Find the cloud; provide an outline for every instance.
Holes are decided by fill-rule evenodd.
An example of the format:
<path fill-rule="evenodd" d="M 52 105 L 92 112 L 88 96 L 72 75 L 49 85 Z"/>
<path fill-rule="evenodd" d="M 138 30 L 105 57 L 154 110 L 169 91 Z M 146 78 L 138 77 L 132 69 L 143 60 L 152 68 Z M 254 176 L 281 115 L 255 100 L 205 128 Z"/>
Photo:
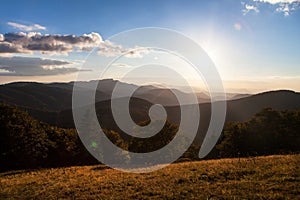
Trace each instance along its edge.
<path fill-rule="evenodd" d="M 133 66 L 123 63 L 113 63 L 112 65 L 117 67 L 124 68 L 130 68 Z"/>
<path fill-rule="evenodd" d="M 103 55 L 110 56 L 121 55 L 119 56 L 123 55 L 128 58 L 142 58 L 144 55 L 149 53 L 150 52 L 150 48 L 145 47 L 141 47 L 137 46 L 132 48 L 125 48 L 120 45 L 118 45 L 114 44 L 107 40 L 97 47 L 98 54 Z M 111 48 L 112 47 L 114 48 Z"/>
<path fill-rule="evenodd" d="M 272 7 L 274 7 L 275 11 L 284 14 L 284 16 L 288 16 L 292 13 L 291 12 L 298 10 L 300 6 L 300 0 L 249 0 L 252 1 L 250 2 L 255 4 L 255 6 L 252 6 L 253 7 L 255 7 L 259 12 L 258 8 L 263 4 L 271 4 Z M 247 6 L 250 8 L 252 7 L 248 5 L 250 4 L 242 3 L 245 5 L 245 9 L 243 10 L 242 10 L 244 14 L 246 14 L 251 10 L 247 9 Z"/>
<path fill-rule="evenodd" d="M 11 26 L 16 29 L 23 31 L 28 31 L 26 32 L 30 31 L 41 30 L 46 30 L 46 27 L 42 26 L 38 24 L 30 25 L 26 25 L 13 22 L 10 22 L 6 23 L 10 26 Z"/>
<path fill-rule="evenodd" d="M 44 54 L 64 54 L 66 55 L 70 52 L 78 51 L 76 52 L 86 51 L 88 52 L 92 50 L 97 47 L 97 50 L 99 54 L 107 56 L 113 56 L 122 54 L 127 53 L 125 57 L 140 57 L 147 52 L 147 48 L 137 47 L 133 49 L 128 48 L 124 48 L 121 46 L 113 43 L 108 40 L 104 41 L 99 33 L 93 32 L 89 34 L 85 34 L 78 36 L 74 35 L 42 34 L 38 32 L 31 32 L 27 33 L 21 32 L 17 32 L 15 33 L 7 33 L 3 35 L 1 33 L 0 44 L 0 55 L 15 53 L 20 53 L 31 54 L 37 52 Z"/>
<path fill-rule="evenodd" d="M 244 4 L 245 6 L 245 7 L 242 11 L 244 15 L 245 15 L 251 11 L 254 11 L 255 13 L 259 13 L 259 11 L 258 7 L 257 7 L 253 5 L 248 4 Z"/>
<path fill-rule="evenodd" d="M 281 12 L 285 15 L 283 16 L 289 16 L 290 14 L 290 9 L 288 5 L 287 4 L 283 6 L 281 6 L 277 8 L 276 9 L 277 12 Z"/>
<path fill-rule="evenodd" d="M 101 36 L 97 33 L 84 34 L 80 36 L 72 35 L 60 35 L 56 34 L 54 35 L 46 34 L 44 35 L 38 32 L 31 32 L 27 33 L 21 32 L 15 33 L 7 33 L 1 36 L 4 38 L 0 42 L 0 53 L 32 53 L 37 52 L 49 54 L 54 53 L 61 54 L 65 54 L 72 51 L 77 50 L 84 50 L 87 48 L 92 48 L 98 45 L 103 42 Z"/>
<path fill-rule="evenodd" d="M 276 6 L 276 12 L 279 12 L 284 14 L 284 16 L 289 16 L 292 10 L 293 11 L 294 11 L 298 9 L 300 5 L 300 0 L 255 0 L 255 1 L 264 3 L 268 3 L 273 5 Z"/>
<path fill-rule="evenodd" d="M 127 50 L 127 54 L 125 56 L 129 58 L 141 58 L 146 54 L 148 54 L 151 50 L 150 48 L 144 47 L 134 47 L 136 48 L 128 49 Z"/>
<path fill-rule="evenodd" d="M 268 3 L 272 4 L 287 3 L 291 4 L 297 2 L 299 2 L 299 0 L 255 0 L 253 1 Z"/>
<path fill-rule="evenodd" d="M 27 57 L 0 57 L 0 76 L 41 76 L 56 75 L 60 75 L 74 73 L 80 71 L 79 69 L 73 67 L 73 68 L 69 67 L 65 67 L 65 65 L 69 65 L 73 63 L 71 63 L 66 61 L 47 59 Z"/>

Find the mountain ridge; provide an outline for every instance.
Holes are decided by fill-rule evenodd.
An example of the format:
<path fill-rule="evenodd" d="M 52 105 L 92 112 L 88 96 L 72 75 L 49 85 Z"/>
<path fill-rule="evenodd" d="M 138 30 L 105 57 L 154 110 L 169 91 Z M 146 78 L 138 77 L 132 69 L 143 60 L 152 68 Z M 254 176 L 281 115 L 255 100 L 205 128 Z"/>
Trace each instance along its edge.
<path fill-rule="evenodd" d="M 64 83 L 49 83 L 27 82 L 15 82 L 2 85 L 0 85 L 0 102 L 15 105 L 29 112 L 34 117 L 52 125 L 70 128 L 74 127 L 72 115 L 72 91 L 74 82 Z M 150 85 L 138 87 L 137 85 L 124 83 L 111 79 L 105 79 L 100 81 L 105 87 L 101 86 L 97 88 L 96 95 L 96 109 L 99 115 L 104 112 L 106 117 L 113 120 L 110 110 L 110 105 L 111 93 L 116 83 L 121 84 L 124 89 L 122 92 L 126 93 L 126 88 L 132 89 L 136 89 L 136 93 L 132 96 L 130 106 L 133 119 L 137 122 L 149 119 L 148 112 L 152 104 L 162 104 L 166 109 L 169 115 L 168 119 L 172 122 L 176 123 L 180 122 L 180 108 L 176 103 L 176 97 L 171 90 L 156 88 Z M 290 109 L 300 109 L 300 93 L 289 90 L 280 90 L 276 91 L 268 91 L 261 93 L 236 99 L 227 100 L 227 109 L 226 122 L 235 121 L 245 121 L 264 108 L 268 107 L 281 110 Z M 210 115 L 210 101 L 199 103 L 202 118 L 205 123 L 201 126 L 206 127 L 208 123 Z M 90 84 L 94 84 L 95 80 L 78 82 L 82 88 L 86 87 Z M 175 89 L 182 97 L 187 94 Z M 114 128 L 111 125 L 106 128 Z M 105 121 L 109 121 L 107 118 Z"/>

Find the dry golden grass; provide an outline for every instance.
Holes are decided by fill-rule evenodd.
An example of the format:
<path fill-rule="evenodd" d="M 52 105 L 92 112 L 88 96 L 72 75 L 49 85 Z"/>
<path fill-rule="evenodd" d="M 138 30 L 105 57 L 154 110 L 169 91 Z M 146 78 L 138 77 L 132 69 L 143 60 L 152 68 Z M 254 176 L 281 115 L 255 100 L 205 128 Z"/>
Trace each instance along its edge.
<path fill-rule="evenodd" d="M 0 199 L 295 199 L 300 198 L 300 171 L 299 167 L 300 161 L 300 155 L 288 155 L 284 156 L 273 156 L 239 159 L 225 159 L 173 164 L 161 170 L 144 174 L 136 174 L 126 173 L 111 169 L 106 169 L 99 165 L 95 166 L 74 167 L 50 169 L 46 169 L 35 171 L 13 171 L 4 173 L 0 173 Z"/>

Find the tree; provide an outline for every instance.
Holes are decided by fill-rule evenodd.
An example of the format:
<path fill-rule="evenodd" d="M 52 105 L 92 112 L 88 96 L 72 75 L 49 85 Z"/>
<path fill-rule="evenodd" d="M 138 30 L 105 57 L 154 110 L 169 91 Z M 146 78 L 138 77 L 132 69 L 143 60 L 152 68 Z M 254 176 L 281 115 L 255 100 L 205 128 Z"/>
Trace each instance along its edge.
<path fill-rule="evenodd" d="M 52 144 L 48 139 L 45 130 L 41 126 L 38 121 L 31 118 L 28 113 L 22 111 L 13 106 L 9 106 L 1 104 L 0 107 L 1 112 L 0 119 L 1 144 L 0 151 L 0 165 L 5 168 L 16 167 L 27 167 L 36 166 L 42 164 L 45 159 L 48 155 L 48 149 Z"/>
<path fill-rule="evenodd" d="M 257 114 L 248 121 L 240 123 L 238 122 L 227 124 L 223 131 L 221 140 L 217 146 L 217 148 L 220 152 L 221 156 L 230 157 L 236 156 L 238 152 L 242 156 L 277 154 L 279 153 L 300 152 L 300 134 L 299 136 L 300 128 L 300 111 L 277 111 L 267 107 Z"/>

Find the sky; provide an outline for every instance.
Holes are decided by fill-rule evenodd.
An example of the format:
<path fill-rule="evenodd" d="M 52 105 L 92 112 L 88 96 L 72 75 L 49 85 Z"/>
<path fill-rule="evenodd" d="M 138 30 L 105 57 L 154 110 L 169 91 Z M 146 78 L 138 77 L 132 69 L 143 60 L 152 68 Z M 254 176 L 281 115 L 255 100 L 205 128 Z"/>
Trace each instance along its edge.
<path fill-rule="evenodd" d="M 285 89 L 300 91 L 300 0 L 210 0 L 204 1 L 179 0 L 123 1 L 54 1 L 16 1 L 12 0 L 1 2 L 0 23 L 0 83 L 5 83 L 17 81 L 64 82 L 75 80 L 78 73 L 97 74 L 97 69 L 91 65 L 86 70 L 82 67 L 91 50 L 96 46 L 101 48 L 100 56 L 107 57 L 118 55 L 131 50 L 130 48 L 111 42 L 110 38 L 119 33 L 131 29 L 147 27 L 156 27 L 165 28 L 177 31 L 189 37 L 201 46 L 215 64 L 223 81 L 225 88 L 228 92 L 241 92 L 254 93 L 268 90 Z M 118 78 L 117 74 L 129 66 L 119 62 L 119 66 L 109 74 L 114 78 Z M 95 77 L 86 75 L 85 80 L 92 79 Z M 133 55 L 142 57 L 137 50 Z M 160 82 L 157 79 L 151 82 Z M 158 58 L 154 54 L 152 58 Z M 176 85 L 176 81 L 171 83 Z"/>

